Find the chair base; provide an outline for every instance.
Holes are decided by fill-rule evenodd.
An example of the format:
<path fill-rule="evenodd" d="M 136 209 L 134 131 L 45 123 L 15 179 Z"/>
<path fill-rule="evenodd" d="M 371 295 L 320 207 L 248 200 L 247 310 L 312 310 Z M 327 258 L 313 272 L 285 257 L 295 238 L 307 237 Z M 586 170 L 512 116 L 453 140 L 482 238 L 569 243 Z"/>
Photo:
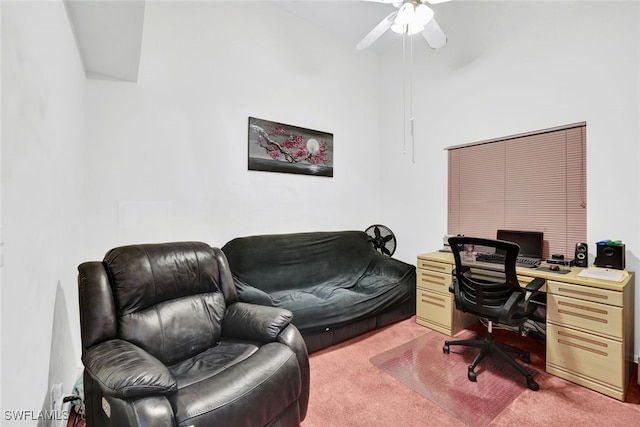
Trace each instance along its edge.
<path fill-rule="evenodd" d="M 524 363 L 530 363 L 530 353 L 508 345 L 494 341 L 493 336 L 493 332 L 489 331 L 486 338 L 465 340 L 449 341 L 445 341 L 443 348 L 443 352 L 449 354 L 450 350 L 450 346 L 455 345 L 479 348 L 480 352 L 476 356 L 472 363 L 468 368 L 468 379 L 473 382 L 477 381 L 475 370 L 476 367 L 485 356 L 495 354 L 504 360 L 526 378 L 528 388 L 534 391 L 539 390 L 539 386 L 528 372 L 511 357 L 508 353 L 512 353 L 520 357 Z"/>

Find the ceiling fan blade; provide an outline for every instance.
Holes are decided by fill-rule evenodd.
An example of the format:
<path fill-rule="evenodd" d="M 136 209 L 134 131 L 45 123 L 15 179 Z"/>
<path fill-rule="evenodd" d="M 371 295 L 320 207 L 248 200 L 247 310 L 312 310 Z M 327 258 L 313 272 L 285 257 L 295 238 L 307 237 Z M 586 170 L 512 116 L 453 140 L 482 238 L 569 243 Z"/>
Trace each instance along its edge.
<path fill-rule="evenodd" d="M 360 41 L 356 47 L 356 49 L 361 50 L 368 48 L 370 46 L 391 27 L 392 24 L 397 13 L 398 12 L 394 11 L 386 17 L 370 32 Z"/>
<path fill-rule="evenodd" d="M 435 19 L 432 19 L 425 27 L 425 28 L 421 33 L 424 38 L 432 49 L 438 49 L 444 46 L 447 42 L 447 38 L 445 34 Z"/>

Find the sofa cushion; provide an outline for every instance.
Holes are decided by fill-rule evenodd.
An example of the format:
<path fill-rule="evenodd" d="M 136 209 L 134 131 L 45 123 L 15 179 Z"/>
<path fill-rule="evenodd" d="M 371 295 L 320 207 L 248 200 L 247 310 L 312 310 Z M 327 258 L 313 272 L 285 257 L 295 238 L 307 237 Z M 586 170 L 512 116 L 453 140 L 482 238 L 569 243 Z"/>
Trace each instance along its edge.
<path fill-rule="evenodd" d="M 277 306 L 285 307 L 294 313 L 294 322 L 296 326 L 303 334 L 310 331 L 319 330 L 336 327 L 366 318 L 378 315 L 412 300 L 412 294 L 407 291 L 407 286 L 400 281 L 391 281 L 377 278 L 378 286 L 370 286 L 371 282 L 366 279 L 354 283 L 348 287 L 337 287 L 330 285 L 321 285 L 297 290 L 276 292 L 272 294 L 272 298 Z M 412 275 L 411 270 L 406 275 Z M 364 275 L 365 279 L 371 277 Z"/>

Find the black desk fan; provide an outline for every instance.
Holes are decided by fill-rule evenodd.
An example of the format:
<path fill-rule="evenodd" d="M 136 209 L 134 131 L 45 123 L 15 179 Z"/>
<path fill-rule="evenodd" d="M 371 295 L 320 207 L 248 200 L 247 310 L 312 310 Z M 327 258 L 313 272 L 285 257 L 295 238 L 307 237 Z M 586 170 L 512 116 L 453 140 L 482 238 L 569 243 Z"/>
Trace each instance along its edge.
<path fill-rule="evenodd" d="M 375 250 L 387 256 L 391 257 L 395 251 L 396 247 L 396 238 L 393 232 L 387 227 L 383 225 L 376 224 L 369 227 L 364 231 L 369 236 L 369 240 L 374 246 Z"/>

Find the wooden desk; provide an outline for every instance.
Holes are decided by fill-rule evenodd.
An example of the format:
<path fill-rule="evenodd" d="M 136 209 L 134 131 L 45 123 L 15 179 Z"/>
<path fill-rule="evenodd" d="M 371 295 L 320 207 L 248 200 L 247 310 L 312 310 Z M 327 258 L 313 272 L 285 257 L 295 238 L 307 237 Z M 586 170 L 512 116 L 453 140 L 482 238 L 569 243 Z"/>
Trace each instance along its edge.
<path fill-rule="evenodd" d="M 527 268 L 517 268 L 518 280 L 524 286 L 536 277 L 544 278 L 548 283 L 541 289 L 547 293 L 547 314 L 546 371 L 550 373 L 620 400 L 624 401 L 630 377 L 633 360 L 634 273 L 630 271 L 628 277 L 619 282 L 577 276 L 583 268 L 571 267 L 569 273 L 564 274 Z M 476 317 L 456 310 L 449 288 L 451 281 L 451 273 L 455 265 L 452 254 L 443 252 L 435 252 L 417 255 L 417 323 L 450 336 L 454 335 L 476 321 Z"/>

